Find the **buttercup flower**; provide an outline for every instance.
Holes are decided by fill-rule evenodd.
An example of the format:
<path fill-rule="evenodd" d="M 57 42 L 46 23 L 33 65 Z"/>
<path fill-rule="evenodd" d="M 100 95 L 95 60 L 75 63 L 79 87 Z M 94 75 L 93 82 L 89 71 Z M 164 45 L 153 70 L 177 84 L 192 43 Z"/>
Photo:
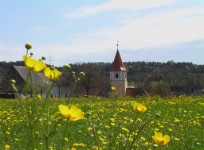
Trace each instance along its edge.
<path fill-rule="evenodd" d="M 170 141 L 170 137 L 168 135 L 164 135 L 163 137 L 163 134 L 159 132 L 155 132 L 155 135 L 153 136 L 152 137 L 155 142 L 160 145 L 167 145 Z"/>
<path fill-rule="evenodd" d="M 112 86 L 111 89 L 113 91 L 117 90 L 116 89 L 116 87 Z"/>
<path fill-rule="evenodd" d="M 5 150 L 9 150 L 10 149 L 10 145 L 6 144 L 5 146 Z"/>
<path fill-rule="evenodd" d="M 46 67 L 44 71 L 44 74 L 46 78 L 52 81 L 55 80 L 59 79 L 62 74 L 62 72 L 61 72 L 55 68 Z"/>
<path fill-rule="evenodd" d="M 41 94 L 38 94 L 36 95 L 39 100 L 42 100 L 42 98 Z"/>
<path fill-rule="evenodd" d="M 147 110 L 146 106 L 145 106 L 142 104 L 135 102 L 133 104 L 133 109 L 137 112 L 145 112 Z"/>
<path fill-rule="evenodd" d="M 82 147 L 87 146 L 83 143 L 74 143 L 73 146 L 76 147 Z"/>
<path fill-rule="evenodd" d="M 40 60 L 38 61 L 37 61 L 33 69 L 33 71 L 38 72 L 39 72 L 45 69 L 46 67 L 45 63 Z"/>
<path fill-rule="evenodd" d="M 23 57 L 25 65 L 29 70 L 33 70 L 35 72 L 39 72 L 45 69 L 46 65 L 45 63 L 40 60 L 38 61 L 28 56 L 24 55 Z"/>
<path fill-rule="evenodd" d="M 23 58 L 25 65 L 28 69 L 32 70 L 34 67 L 36 63 L 36 60 L 32 58 L 25 55 L 24 54 Z"/>
<path fill-rule="evenodd" d="M 60 111 L 60 112 L 64 118 L 69 119 L 71 121 L 77 121 L 84 118 L 84 112 L 81 112 L 83 111 L 75 106 L 73 106 L 69 109 L 66 105 L 59 105 L 58 107 Z"/>

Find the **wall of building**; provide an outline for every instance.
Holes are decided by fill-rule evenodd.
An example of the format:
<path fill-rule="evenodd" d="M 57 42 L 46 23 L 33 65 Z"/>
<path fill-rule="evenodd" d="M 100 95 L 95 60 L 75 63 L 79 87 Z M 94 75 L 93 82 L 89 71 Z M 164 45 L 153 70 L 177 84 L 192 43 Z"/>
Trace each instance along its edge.
<path fill-rule="evenodd" d="M 51 93 L 51 97 L 56 98 L 63 98 L 68 97 L 70 93 L 69 88 L 68 86 L 58 85 L 54 85 L 52 88 Z"/>
<path fill-rule="evenodd" d="M 124 95 L 126 94 L 127 82 L 128 81 L 111 81 L 111 85 L 112 87 L 116 87 L 116 91 L 120 92 L 123 96 Z"/>
<path fill-rule="evenodd" d="M 110 79 L 111 81 L 115 80 L 116 81 L 121 81 L 119 80 L 123 81 L 127 81 L 127 72 L 125 71 L 111 71 L 110 74 Z M 118 78 L 117 76 L 118 74 Z"/>

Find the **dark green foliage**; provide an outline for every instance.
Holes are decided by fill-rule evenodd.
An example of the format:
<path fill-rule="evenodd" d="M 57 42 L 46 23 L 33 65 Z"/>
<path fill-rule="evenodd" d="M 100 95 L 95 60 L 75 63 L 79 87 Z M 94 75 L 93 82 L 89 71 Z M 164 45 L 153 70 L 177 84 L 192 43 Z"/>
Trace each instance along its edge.
<path fill-rule="evenodd" d="M 193 91 L 197 89 L 204 89 L 204 65 L 197 65 L 192 63 L 186 62 L 177 62 L 169 61 L 165 63 L 161 62 L 146 62 L 142 61 L 140 62 L 126 62 L 124 63 L 128 71 L 128 81 L 131 85 L 135 85 L 138 87 L 144 87 L 146 91 L 153 94 L 158 94 L 158 92 L 154 93 L 155 89 L 152 89 L 152 84 L 150 83 L 158 84 L 162 81 L 163 84 L 168 85 L 170 89 L 184 89 L 182 90 L 174 91 L 174 93 L 181 94 L 192 94 Z M 110 63 L 104 63 L 102 62 L 94 63 L 88 62 L 90 63 L 78 63 L 70 64 L 72 70 L 76 72 L 78 75 L 80 71 L 85 72 L 86 76 L 77 86 L 78 93 L 88 94 L 92 94 L 93 88 L 103 89 L 97 94 L 103 96 L 107 96 L 109 92 L 110 86 L 109 80 L 109 76 L 111 65 Z M 0 62 L 0 88 L 1 86 L 1 82 L 6 74 L 9 68 L 13 65 L 23 65 L 23 61 L 19 61 L 15 62 Z M 73 83 L 73 78 L 65 73 L 63 76 L 68 82 Z M 161 94 L 162 95 L 168 95 L 169 91 Z"/>

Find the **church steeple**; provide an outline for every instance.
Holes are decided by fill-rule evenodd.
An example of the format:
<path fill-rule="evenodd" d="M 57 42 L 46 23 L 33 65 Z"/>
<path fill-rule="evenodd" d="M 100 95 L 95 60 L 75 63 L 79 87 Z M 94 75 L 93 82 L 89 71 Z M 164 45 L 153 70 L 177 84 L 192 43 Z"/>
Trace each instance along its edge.
<path fill-rule="evenodd" d="M 115 57 L 111 67 L 111 71 L 126 71 L 126 69 L 124 65 L 119 52 L 118 47 L 119 46 L 117 42 L 117 49 Z"/>
<path fill-rule="evenodd" d="M 110 76 L 111 87 L 112 86 L 117 88 L 115 89 L 123 95 L 127 94 L 126 93 L 127 83 L 127 71 L 124 65 L 119 52 L 118 47 L 119 46 L 117 42 L 117 49 L 115 57 L 111 67 Z"/>

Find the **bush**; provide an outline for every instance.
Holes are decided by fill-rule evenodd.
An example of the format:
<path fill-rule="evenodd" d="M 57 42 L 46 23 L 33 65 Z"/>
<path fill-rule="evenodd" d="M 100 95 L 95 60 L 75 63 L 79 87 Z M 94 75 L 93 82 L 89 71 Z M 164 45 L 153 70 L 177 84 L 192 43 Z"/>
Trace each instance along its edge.
<path fill-rule="evenodd" d="M 154 81 L 152 82 L 151 82 L 150 86 L 151 92 L 149 92 L 153 95 L 158 95 L 162 97 L 170 96 L 171 95 L 170 86 L 166 83 L 163 81 Z"/>

